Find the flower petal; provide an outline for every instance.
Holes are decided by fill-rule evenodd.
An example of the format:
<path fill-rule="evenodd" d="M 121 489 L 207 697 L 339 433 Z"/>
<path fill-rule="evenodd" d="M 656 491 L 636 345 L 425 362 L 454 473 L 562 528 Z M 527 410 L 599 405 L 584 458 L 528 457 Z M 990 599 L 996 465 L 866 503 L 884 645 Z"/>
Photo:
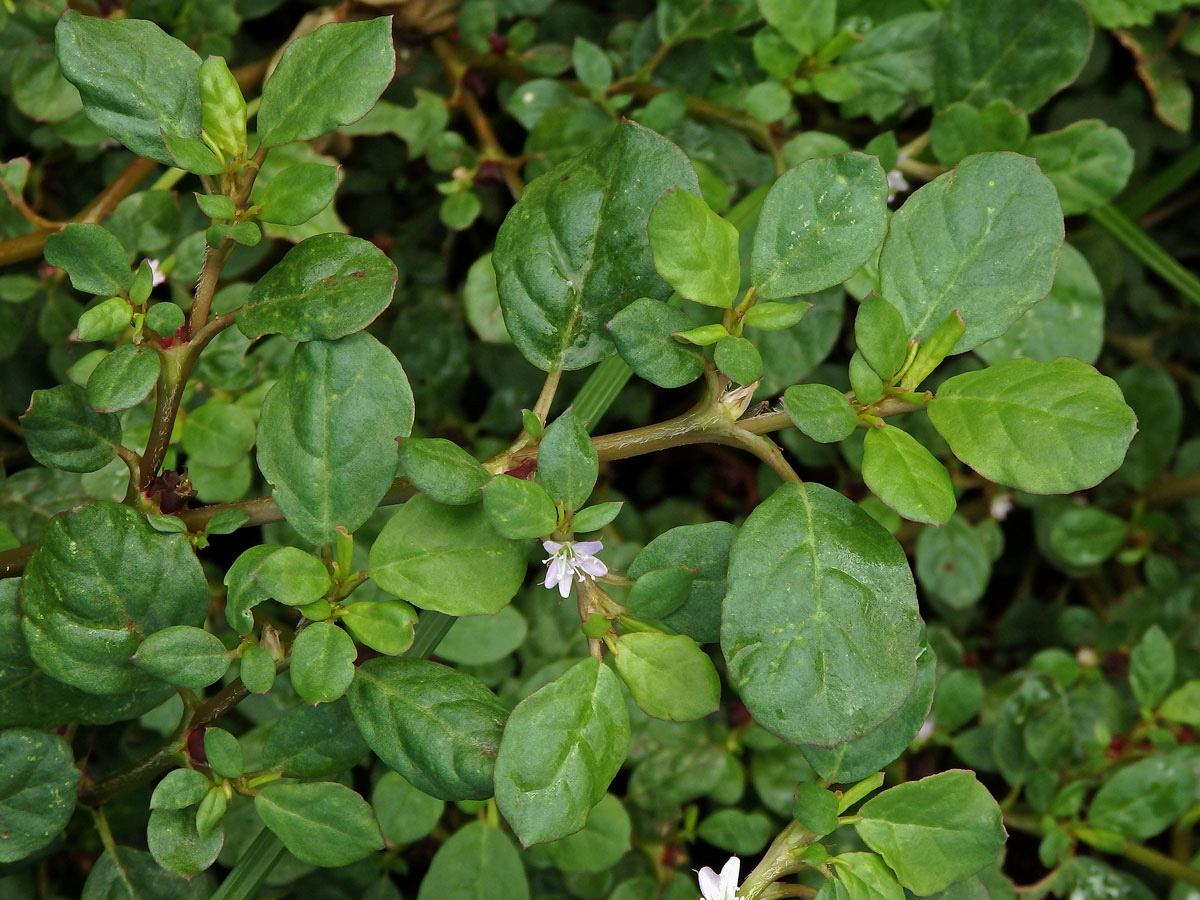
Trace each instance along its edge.
<path fill-rule="evenodd" d="M 542 542 L 544 550 L 552 555 L 557 554 L 564 545 L 561 543 L 547 540 Z"/>
<path fill-rule="evenodd" d="M 697 873 L 699 884 L 704 900 L 720 900 L 721 896 L 721 880 L 711 867 L 704 867 Z"/>
<path fill-rule="evenodd" d="M 598 577 L 604 575 L 608 572 L 608 568 L 605 563 L 594 557 L 588 556 L 577 560 L 574 568 L 594 577 Z"/>
<path fill-rule="evenodd" d="M 573 549 L 576 554 L 587 555 L 591 556 L 603 549 L 603 543 L 600 541 L 584 541 L 573 544 Z"/>

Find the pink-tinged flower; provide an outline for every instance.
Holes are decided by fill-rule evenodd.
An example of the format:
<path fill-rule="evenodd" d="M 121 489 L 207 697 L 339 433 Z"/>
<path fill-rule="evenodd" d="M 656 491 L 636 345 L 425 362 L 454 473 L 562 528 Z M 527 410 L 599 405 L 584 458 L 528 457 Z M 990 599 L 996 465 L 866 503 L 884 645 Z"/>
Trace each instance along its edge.
<path fill-rule="evenodd" d="M 585 576 L 598 577 L 607 573 L 607 566 L 594 555 L 604 547 L 601 541 L 565 542 L 543 541 L 544 550 L 552 555 L 542 561 L 549 566 L 544 584 L 547 589 L 556 585 L 563 599 L 568 598 L 573 580 L 583 581 Z"/>
<path fill-rule="evenodd" d="M 157 286 L 165 282 L 166 276 L 161 270 L 159 259 L 151 259 L 147 258 L 144 260 L 148 265 L 151 272 L 152 282 L 152 286 Z"/>
<path fill-rule="evenodd" d="M 719 875 L 709 867 L 702 868 L 698 873 L 699 886 L 704 900 L 735 900 L 739 883 L 740 867 L 740 859 L 736 856 L 732 856 L 724 865 Z"/>

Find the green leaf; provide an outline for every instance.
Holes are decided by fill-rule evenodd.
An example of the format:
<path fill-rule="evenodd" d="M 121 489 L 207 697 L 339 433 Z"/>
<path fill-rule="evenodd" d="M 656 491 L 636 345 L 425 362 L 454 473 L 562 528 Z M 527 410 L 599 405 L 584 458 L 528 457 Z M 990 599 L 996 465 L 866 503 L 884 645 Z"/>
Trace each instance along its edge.
<path fill-rule="evenodd" d="M 612 353 L 602 325 L 639 296 L 665 301 L 672 290 L 655 272 L 646 230 L 653 204 L 670 187 L 698 194 L 698 183 L 690 162 L 677 146 L 633 122 L 624 122 L 603 142 L 564 163 L 532 183 L 507 216 L 498 233 L 493 260 L 507 330 L 525 359 L 546 372 L 557 366 L 578 370 Z"/>
<path fill-rule="evenodd" d="M 151 305 L 146 312 L 145 326 L 163 336 L 170 337 L 185 323 L 184 312 L 175 304 L 171 302 L 159 302 Z"/>
<path fill-rule="evenodd" d="M 0 843 L 0 863 L 12 863 L 31 855 L 52 841 L 66 826 L 74 809 L 80 778 L 69 745 L 57 735 L 21 728 L 0 731 L 0 833 L 5 837 Z"/>
<path fill-rule="evenodd" d="M 439 657 L 453 663 L 469 666 L 482 666 L 497 662 L 517 650 L 523 643 L 529 630 L 524 617 L 514 606 L 509 605 L 493 615 L 459 617 L 455 621 L 453 627 L 438 645 L 437 652 Z"/>
<path fill-rule="evenodd" d="M 225 59 L 218 56 L 209 56 L 202 64 L 198 74 L 202 115 L 202 130 L 209 140 L 222 152 L 234 158 L 244 158 L 247 150 L 246 122 L 247 118 L 247 105 L 241 90 Z"/>
<path fill-rule="evenodd" d="M 182 809 L 199 803 L 209 791 L 211 783 L 204 774 L 194 769 L 182 768 L 170 771 L 156 786 L 150 801 L 150 809 Z"/>
<path fill-rule="evenodd" d="M 354 677 L 357 650 L 351 637 L 338 626 L 324 622 L 313 622 L 298 634 L 292 646 L 289 674 L 296 693 L 308 703 L 333 702 L 345 693 Z"/>
<path fill-rule="evenodd" d="M 228 778 L 238 778 L 245 772 L 245 761 L 244 752 L 239 740 L 229 732 L 218 727 L 208 726 L 203 733 L 203 742 L 204 752 L 208 763 L 216 774 Z"/>
<path fill-rule="evenodd" d="M 511 600 L 524 580 L 527 566 L 523 546 L 497 534 L 480 506 L 450 507 L 420 495 L 413 497 L 389 520 L 372 546 L 369 559 L 372 579 L 384 590 L 419 607 L 455 615 L 494 614 Z"/>
<path fill-rule="evenodd" d="M 990 480 L 1035 493 L 1068 493 L 1093 486 L 1117 469 L 1136 430 L 1136 420 L 1115 383 L 1085 363 L 1065 357 L 1047 363 L 1018 359 L 982 370 L 955 376 L 943 383 L 928 409 L 930 420 L 958 458 Z"/>
<path fill-rule="evenodd" d="M 181 435 L 181 444 L 190 462 L 221 468 L 232 466 L 248 454 L 255 441 L 255 423 L 253 415 L 241 406 L 219 398 L 213 398 L 188 413 L 182 422 Z"/>
<path fill-rule="evenodd" d="M 638 706 L 650 716 L 671 721 L 689 721 L 704 717 L 718 708 L 720 700 L 720 679 L 710 659 L 690 637 L 652 632 L 635 632 L 622 635 L 617 639 L 614 660 L 617 671 L 625 682 Z"/>
<path fill-rule="evenodd" d="M 269 597 L 289 606 L 304 606 L 315 602 L 325 595 L 331 584 L 330 576 L 323 562 L 313 555 L 294 547 L 275 547 L 271 545 L 261 545 L 243 555 L 252 566 L 245 574 L 261 589 L 261 599 Z M 261 552 L 264 548 L 269 551 L 261 557 L 250 562 L 252 553 Z M 232 568 L 228 582 L 232 589 L 234 583 Z"/>
<path fill-rule="evenodd" d="M 346 786 L 332 782 L 285 784 L 276 782 L 263 786 L 254 799 L 254 807 L 259 817 L 297 859 L 314 865 L 331 867 L 347 865 L 385 847 L 372 809 L 361 796 Z"/>
<path fill-rule="evenodd" d="M 606 794 L 590 812 L 584 826 L 580 831 L 543 846 L 544 854 L 561 872 L 597 872 L 610 869 L 618 863 L 631 846 L 632 823 L 629 814 L 619 800 L 611 794 Z"/>
<path fill-rule="evenodd" d="M 918 536 L 916 548 L 916 574 L 922 589 L 934 598 L 952 609 L 961 610 L 975 605 L 984 596 L 991 574 L 991 559 L 981 533 L 960 515 L 954 515 L 945 526 L 924 528 Z"/>
<path fill-rule="evenodd" d="M 844 395 L 829 385 L 813 383 L 788 387 L 783 394 L 783 406 L 794 424 L 805 434 L 821 443 L 834 443 L 849 437 L 855 430 L 857 423 L 857 414 Z"/>
<path fill-rule="evenodd" d="M 764 201 L 753 241 L 750 263 L 751 281 L 761 299 L 778 299 L 816 292 L 845 281 L 870 258 L 887 230 L 886 198 L 889 191 L 884 173 L 877 158 L 854 152 L 828 158 L 807 160 L 782 175 L 771 188 Z"/>
<path fill-rule="evenodd" d="M 602 94 L 612 81 L 613 75 L 613 67 L 611 61 L 603 49 L 585 38 L 576 37 L 572 49 L 572 64 L 581 83 L 595 94 Z"/>
<path fill-rule="evenodd" d="M 761 812 L 748 813 L 738 809 L 720 809 L 701 820 L 696 831 L 697 836 L 706 842 L 735 854 L 754 855 L 763 851 L 775 833 L 776 825 L 769 816 Z"/>
<path fill-rule="evenodd" d="M 1099 356 L 1103 341 L 1105 305 L 1101 287 L 1086 258 L 1069 243 L 1063 243 L 1050 294 L 1019 317 L 1003 335 L 979 345 L 975 350 L 988 364 L 996 364 L 1008 359 L 1024 357 L 1046 362 L 1062 356 L 1069 356 L 1093 364 Z"/>
<path fill-rule="evenodd" d="M 780 32 L 785 39 L 804 57 L 810 56 L 823 46 L 833 35 L 836 19 L 836 0 L 758 0 L 758 7 L 768 23 Z"/>
<path fill-rule="evenodd" d="M 1141 639 L 1132 649 L 1130 656 L 1129 681 L 1135 698 L 1142 709 L 1152 712 L 1167 694 L 1174 679 L 1176 664 L 1174 645 L 1157 623 L 1146 630 Z"/>
<path fill-rule="evenodd" d="M 515 540 L 542 537 L 554 531 L 557 520 L 555 502 L 541 485 L 511 476 L 502 474 L 493 478 L 484 491 L 483 509 L 489 521 L 498 533 L 504 537 Z"/>
<path fill-rule="evenodd" d="M 446 800 L 484 800 L 493 795 L 493 767 L 508 709 L 474 677 L 431 661 L 401 658 L 375 658 L 360 665 L 349 690 L 350 708 L 364 739 L 381 760 L 424 793 Z"/>
<path fill-rule="evenodd" d="M 808 483 L 802 486 L 787 483 L 756 508 L 739 531 L 729 561 L 729 591 L 724 602 L 721 641 L 731 681 L 757 722 L 790 742 L 828 746 L 860 736 L 878 726 L 902 705 L 916 680 L 920 623 L 911 573 L 900 546 L 876 521 L 850 500 L 824 486 Z"/>
<path fill-rule="evenodd" d="M 80 315 L 77 328 L 79 339 L 86 342 L 108 340 L 122 333 L 130 324 L 133 312 L 128 301 L 120 297 L 113 297 L 88 308 Z"/>
<path fill-rule="evenodd" d="M 879 499 L 906 519 L 938 525 L 948 522 L 956 507 L 955 493 L 946 468 L 926 447 L 906 432 L 895 426 L 886 424 L 866 430 L 861 474 L 867 486 Z"/>
<path fill-rule="evenodd" d="M 865 406 L 872 404 L 881 397 L 884 385 L 881 378 L 866 360 L 860 352 L 855 352 L 852 356 L 848 366 L 848 376 L 852 392 L 857 404 Z"/>
<path fill-rule="evenodd" d="M 975 153 L 1005 151 L 1021 151 L 1029 135 L 1028 117 L 1005 99 L 994 99 L 980 108 L 966 102 L 954 102 L 934 116 L 930 129 L 930 146 L 937 159 L 946 166 L 953 166 L 966 157 Z"/>
<path fill-rule="evenodd" d="M 763 330 L 774 331 L 787 329 L 800 322 L 812 307 L 811 303 L 762 302 L 754 305 L 747 311 L 744 320 L 745 325 Z"/>
<path fill-rule="evenodd" d="M 945 889 L 952 883 L 977 872 L 995 860 L 1006 838 L 998 804 L 970 771 L 952 770 L 894 787 L 871 799 L 859 809 L 860 820 L 855 826 L 859 835 L 870 848 L 880 854 L 903 886 L 918 894 L 929 894 Z"/>
<path fill-rule="evenodd" d="M 272 725 L 262 752 L 262 764 L 264 768 L 281 770 L 285 776 L 299 778 L 319 778 L 336 776 L 358 763 L 368 754 L 368 748 L 354 723 L 348 702 L 341 700 L 312 706 L 301 704 L 287 711 Z"/>
<path fill-rule="evenodd" d="M 276 665 L 267 650 L 256 644 L 249 644 L 244 647 L 240 658 L 239 675 L 247 689 L 252 693 L 263 694 L 268 692 L 272 687 L 276 673 Z"/>
<path fill-rule="evenodd" d="M 577 509 L 586 503 L 598 476 L 598 455 L 586 427 L 576 414 L 573 407 L 568 407 L 546 430 L 538 446 L 537 469 L 537 481 L 554 500 L 562 499 L 568 508 Z"/>
<path fill-rule="evenodd" d="M 172 165 L 192 173 L 202 175 L 218 175 L 225 171 L 226 165 L 205 143 L 200 140 L 183 136 L 164 133 L 162 138 Z M 218 230 L 219 234 L 226 233 Z"/>
<path fill-rule="evenodd" d="M 412 843 L 428 835 L 436 826 L 444 811 L 445 803 L 417 789 L 397 773 L 388 771 L 384 773 L 376 783 L 371 796 L 371 802 L 376 811 L 383 836 L 389 841 L 402 844 Z"/>
<path fill-rule="evenodd" d="M 378 602 L 366 601 L 355 603 L 345 608 L 341 618 L 346 627 L 357 640 L 381 653 L 394 656 L 404 652 L 412 645 L 414 638 L 414 627 L 417 621 L 417 614 L 411 606 L 397 599 Z"/>
<path fill-rule="evenodd" d="M 88 118 L 135 153 L 169 166 L 174 164 L 164 144 L 162 134 L 199 139 L 201 123 L 198 74 L 201 64 L 200 57 L 182 42 L 166 34 L 154 23 L 137 19 L 105 19 L 68 11 L 58 22 L 55 32 L 57 54 L 64 76 L 79 89 Z"/>
<path fill-rule="evenodd" d="M 1093 799 L 1087 813 L 1087 821 L 1097 828 L 1115 831 L 1137 841 L 1146 840 L 1162 832 L 1184 812 L 1193 801 L 1196 781 L 1191 765 L 1179 756 L 1160 756 L 1139 761 L 1120 770 L 1106 780 Z"/>
<path fill-rule="evenodd" d="M 600 530 L 613 521 L 621 511 L 625 501 L 609 501 L 584 508 L 578 511 L 571 519 L 571 526 L 574 531 L 584 533 Z"/>
<path fill-rule="evenodd" d="M 937 663 L 934 652 L 924 642 L 917 656 L 917 682 L 899 710 L 876 729 L 861 737 L 841 743 L 830 749 L 804 745 L 800 748 L 803 756 L 821 778 L 834 783 L 852 783 L 868 777 L 898 759 L 915 739 L 929 715 L 937 678 Z M 847 809 L 846 795 L 842 795 L 841 805 Z"/>
<path fill-rule="evenodd" d="M 194 876 L 207 869 L 216 859 L 224 842 L 224 831 L 219 825 L 202 838 L 197 829 L 197 818 L 194 811 L 187 809 L 159 809 L 151 811 L 147 825 L 147 845 L 156 862 L 165 869 L 182 876 Z"/>
<path fill-rule="evenodd" d="M 219 638 L 201 628 L 183 625 L 169 627 L 148 636 L 142 643 L 133 657 L 134 663 L 145 671 L 173 685 L 196 691 L 215 683 L 225 674 L 229 664 L 228 653 Z"/>
<path fill-rule="evenodd" d="M 797 788 L 793 811 L 793 819 L 818 835 L 829 834 L 837 828 L 839 796 L 815 783 L 800 783 Z"/>
<path fill-rule="evenodd" d="M 717 323 L 704 325 L 681 332 L 673 333 L 672 337 L 677 341 L 689 343 L 699 346 L 708 346 L 730 336 L 724 325 Z"/>
<path fill-rule="evenodd" d="M 627 610 L 635 617 L 646 619 L 661 619 L 678 609 L 688 598 L 690 588 L 697 575 L 695 570 L 681 565 L 646 571 L 638 577 L 624 602 Z"/>
<path fill-rule="evenodd" d="M 259 215 L 263 221 L 290 226 L 301 225 L 317 215 L 331 203 L 339 183 L 339 167 L 315 163 L 300 163 L 286 167 L 270 180 L 257 199 L 262 208 Z"/>
<path fill-rule="evenodd" d="M 258 465 L 273 489 L 273 496 L 289 522 L 306 540 L 319 545 L 333 540 L 338 524 L 353 532 L 370 516 L 390 486 L 396 467 L 396 438 L 409 435 L 415 410 L 405 371 L 389 350 L 369 335 L 361 332 L 333 342 L 313 341 L 300 344 L 264 401 L 259 424 Z"/>
<path fill-rule="evenodd" d="M 855 339 L 859 352 L 881 379 L 889 379 L 899 371 L 906 359 L 908 348 L 904 322 L 898 310 L 880 296 L 871 293 L 859 306 L 855 321 Z"/>
<path fill-rule="evenodd" d="M 1137 418 L 1140 426 L 1130 445 L 1124 462 L 1118 472 L 1121 480 L 1139 490 L 1147 488 L 1157 479 L 1174 454 L 1180 438 L 1184 412 L 1183 400 L 1173 378 L 1160 367 L 1149 362 L 1140 362 L 1122 371 L 1117 377 L 1117 383 Z"/>
<path fill-rule="evenodd" d="M 825 885 L 832 887 L 830 900 L 901 900 L 905 895 L 895 876 L 877 855 L 864 852 L 843 853 L 835 858 L 844 864 L 831 868 L 835 875 Z M 821 894 L 827 893 L 824 885 Z"/>
<path fill-rule="evenodd" d="M 933 70 L 935 37 L 943 14 L 939 11 L 921 11 L 899 16 L 876 25 L 868 31 L 862 41 L 848 49 L 839 59 L 839 68 L 853 75 L 860 87 L 860 96 L 843 104 L 841 110 L 844 116 L 868 115 L 876 122 L 881 122 L 906 107 L 930 105 L 933 93 Z"/>
<path fill-rule="evenodd" d="M 910 336 L 927 339 L 952 310 L 958 310 L 968 328 L 954 349 L 959 354 L 1004 333 L 1009 325 L 1050 290 L 1063 233 L 1062 215 L 1054 188 L 1032 160 L 1012 153 L 989 153 L 966 158 L 954 169 L 917 190 L 893 217 L 879 260 L 882 295 L 902 313 Z"/>
<path fill-rule="evenodd" d="M 729 376 L 734 383 L 744 385 L 752 385 L 763 376 L 763 360 L 756 346 L 746 338 L 729 336 L 717 342 L 714 351 L 714 361 L 719 371 Z"/>
<path fill-rule="evenodd" d="M 81 894 L 81 900 L 208 900 L 210 884 L 203 878 L 187 879 L 164 870 L 148 852 L 118 845 L 112 851 L 106 850 L 99 858 L 89 874 Z"/>
<path fill-rule="evenodd" d="M 588 657 L 516 705 L 506 725 L 497 758 L 495 774 L 496 800 L 502 814 L 524 846 L 555 840 L 582 829 L 592 808 L 601 800 L 625 758 L 630 738 L 628 715 L 617 677 L 598 660 Z"/>
<path fill-rule="evenodd" d="M 1072 123 L 1067 128 L 1032 137 L 1021 151 L 1037 160 L 1039 166 L 1055 186 L 1065 215 L 1080 214 L 1105 204 L 1118 195 L 1127 183 L 1134 163 L 1134 152 L 1124 134 L 1098 119 L 1088 119 Z"/>
<path fill-rule="evenodd" d="M 229 197 L 222 194 L 204 194 L 196 192 L 194 196 L 202 213 L 212 219 L 234 219 L 237 214 L 237 207 Z"/>
<path fill-rule="evenodd" d="M 1190 680 L 1167 696 L 1160 707 L 1159 714 L 1168 721 L 1181 723 L 1194 727 L 1200 726 L 1200 680 Z"/>
<path fill-rule="evenodd" d="M 703 199 L 684 190 L 672 188 L 660 198 L 650 216 L 648 233 L 655 267 L 661 276 L 683 297 L 709 306 L 729 308 L 739 289 L 741 278 L 738 248 L 739 234 L 734 226 L 714 213 Z"/>
<path fill-rule="evenodd" d="M 52 265 L 66 270 L 75 289 L 85 293 L 112 296 L 126 291 L 133 278 L 128 262 L 128 253 L 113 233 L 98 225 L 92 224 L 71 223 L 46 239 L 45 260 Z"/>
<path fill-rule="evenodd" d="M 157 381 L 160 365 L 157 353 L 148 347 L 125 343 L 107 355 L 93 370 L 87 381 L 87 399 L 93 410 L 102 413 L 113 413 L 136 406 L 144 400 Z"/>
<path fill-rule="evenodd" d="M 483 496 L 482 489 L 490 479 L 489 473 L 472 455 L 449 440 L 438 438 L 406 438 L 400 442 L 399 459 L 404 474 L 416 488 L 442 504 L 465 505 L 479 502 Z"/>
<path fill-rule="evenodd" d="M 310 237 L 294 247 L 255 284 L 237 320 L 239 328 L 249 339 L 280 332 L 292 341 L 333 340 L 362 330 L 379 316 L 391 302 L 397 279 L 396 267 L 383 252 L 369 242 L 349 235 L 333 233 Z"/>
<path fill-rule="evenodd" d="M 680 566 L 694 570 L 694 575 L 685 602 L 676 610 L 663 618 L 663 623 L 674 630 L 686 634 L 703 644 L 719 641 L 722 605 L 727 589 L 726 578 L 730 549 L 737 529 L 725 521 L 675 527 L 653 539 L 638 555 L 629 567 L 628 576 L 637 580 L 650 571 Z"/>
<path fill-rule="evenodd" d="M 528 900 L 530 894 L 525 868 L 518 852 L 509 839 L 499 828 L 480 821 L 473 821 L 459 829 L 439 847 L 423 879 L 417 896 L 418 900 L 479 900 L 484 897 L 494 900 Z"/>
<path fill-rule="evenodd" d="M 1070 504 L 1064 506 L 1059 513 L 1048 515 L 1049 527 L 1043 530 L 1042 509 L 1037 519 L 1039 545 L 1049 559 L 1069 569 L 1082 569 L 1099 565 L 1119 550 L 1124 543 L 1129 532 L 1129 524 L 1117 515 L 1094 507 L 1080 507 Z M 1044 508 L 1049 513 L 1051 508 Z"/>
<path fill-rule="evenodd" d="M 75 384 L 65 384 L 49 389 L 33 391 L 28 409 L 20 419 L 26 444 L 33 458 L 44 465 L 70 472 L 91 472 L 102 468 L 115 458 L 115 448 L 122 436 L 120 420 L 117 416 L 96 411 L 89 405 L 87 391 Z"/>
<path fill-rule="evenodd" d="M 147 524 L 143 515 L 120 503 L 102 502 L 75 508 L 49 522 L 29 562 L 21 585 L 22 629 L 33 659 L 48 675 L 93 694 L 116 694 L 141 688 L 150 677 L 139 672 L 131 658 L 144 637 L 173 625 L 201 625 L 209 605 L 209 592 L 198 560 L 183 536 L 158 533 Z"/>
<path fill-rule="evenodd" d="M 955 0 L 945 10 L 937 37 L 934 73 L 934 104 L 938 110 L 960 99 L 979 107 L 994 99 L 1003 98 L 1029 113 L 1039 108 L 1055 93 L 1074 82 L 1092 50 L 1092 28 L 1087 12 L 1077 0 L 1012 0 L 1001 7 L 986 0 Z"/>
<path fill-rule="evenodd" d="M 313 138 L 360 119 L 369 111 L 391 80 L 396 67 L 391 35 L 392 17 L 384 16 L 360 22 L 327 24 L 291 42 L 264 87 L 257 122 L 262 145 L 269 147 Z"/>

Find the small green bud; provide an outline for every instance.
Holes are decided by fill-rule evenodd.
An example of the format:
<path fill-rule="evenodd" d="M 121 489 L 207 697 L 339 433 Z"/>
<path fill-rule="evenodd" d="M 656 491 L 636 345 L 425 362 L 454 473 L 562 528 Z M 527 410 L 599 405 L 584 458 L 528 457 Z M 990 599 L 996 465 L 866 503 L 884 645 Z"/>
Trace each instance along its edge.
<path fill-rule="evenodd" d="M 246 103 L 239 86 L 222 57 L 209 56 L 199 69 L 200 94 L 202 110 L 202 129 L 212 143 L 224 153 L 233 158 L 244 158 L 246 154 Z"/>

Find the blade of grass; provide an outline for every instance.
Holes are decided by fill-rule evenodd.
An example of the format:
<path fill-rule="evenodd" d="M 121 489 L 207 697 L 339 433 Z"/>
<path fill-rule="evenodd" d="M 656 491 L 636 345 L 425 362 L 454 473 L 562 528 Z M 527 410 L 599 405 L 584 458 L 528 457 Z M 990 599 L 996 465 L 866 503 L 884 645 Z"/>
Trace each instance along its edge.
<path fill-rule="evenodd" d="M 1173 287 L 1194 304 L 1200 305 L 1200 279 L 1181 264 L 1156 241 L 1126 215 L 1111 205 L 1105 205 L 1088 213 L 1094 221 L 1108 232 L 1144 265 Z"/>

